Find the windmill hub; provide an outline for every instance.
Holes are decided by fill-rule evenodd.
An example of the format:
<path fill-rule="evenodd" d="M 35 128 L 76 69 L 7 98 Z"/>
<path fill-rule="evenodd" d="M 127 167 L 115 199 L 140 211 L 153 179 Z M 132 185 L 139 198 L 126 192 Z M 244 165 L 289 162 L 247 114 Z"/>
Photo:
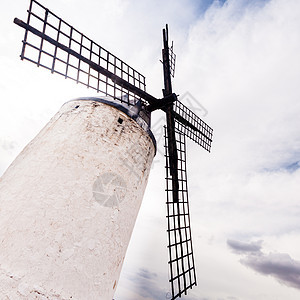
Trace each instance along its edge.
<path fill-rule="evenodd" d="M 166 96 L 158 101 L 147 106 L 147 110 L 150 112 L 154 111 L 155 110 L 160 109 L 164 111 L 166 111 L 167 107 L 168 107 L 174 103 L 178 100 L 177 95 L 174 93 L 171 94 Z"/>

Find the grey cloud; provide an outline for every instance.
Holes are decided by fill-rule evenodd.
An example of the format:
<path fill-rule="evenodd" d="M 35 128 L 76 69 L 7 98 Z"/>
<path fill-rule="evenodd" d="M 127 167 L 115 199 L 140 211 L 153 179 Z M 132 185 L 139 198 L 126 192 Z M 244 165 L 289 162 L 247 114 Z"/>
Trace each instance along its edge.
<path fill-rule="evenodd" d="M 162 299 L 171 299 L 170 288 L 169 286 L 164 286 L 160 280 L 160 276 L 156 273 L 150 271 L 145 268 L 140 268 L 138 272 L 134 274 L 131 274 L 128 278 L 131 282 L 135 293 L 143 299 L 151 300 Z M 191 295 L 192 290 L 188 290 L 188 295 L 183 296 L 185 300 L 210 300 L 207 298 L 201 298 Z M 122 298 L 122 300 L 130 300 L 126 298 Z M 116 300 L 120 300 L 117 297 Z"/>
<path fill-rule="evenodd" d="M 266 254 L 261 251 L 262 247 L 262 241 L 253 242 L 247 243 L 239 241 L 233 240 L 228 240 L 227 245 L 236 253 L 246 255 L 239 261 L 244 265 L 254 270 L 259 273 L 264 275 L 271 276 L 277 280 L 284 285 L 300 289 L 300 261 L 297 261 L 291 258 L 290 255 L 282 253 L 272 253 Z"/>
<path fill-rule="evenodd" d="M 157 274 L 149 271 L 147 269 L 141 268 L 139 272 L 136 274 L 140 277 L 144 279 L 146 279 L 151 280 L 156 278 L 157 276 Z"/>
<path fill-rule="evenodd" d="M 241 253 L 254 253 L 259 254 L 261 250 L 262 246 L 262 241 L 257 241 L 248 243 L 229 239 L 228 241 L 227 239 L 227 244 L 230 248 L 236 252 Z"/>
<path fill-rule="evenodd" d="M 277 279 L 281 283 L 295 288 L 300 289 L 300 262 L 293 259 L 287 254 L 279 253 L 271 253 L 267 255 L 257 256 L 248 256 L 240 262 L 249 267 L 262 274 L 272 276 Z"/>
<path fill-rule="evenodd" d="M 134 287 L 135 292 L 146 299 L 166 299 L 167 291 L 160 286 L 159 283 L 158 275 L 144 268 L 142 268 L 135 274 L 130 276 L 130 279 Z"/>

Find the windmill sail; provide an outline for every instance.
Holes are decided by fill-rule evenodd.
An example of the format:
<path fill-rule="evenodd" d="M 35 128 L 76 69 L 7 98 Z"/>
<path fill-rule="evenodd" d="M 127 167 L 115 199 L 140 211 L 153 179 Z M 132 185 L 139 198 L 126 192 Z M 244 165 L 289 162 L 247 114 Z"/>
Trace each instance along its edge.
<path fill-rule="evenodd" d="M 172 294 L 172 300 L 184 294 L 187 294 L 187 290 L 196 285 L 196 279 L 191 232 L 187 182 L 186 159 L 186 140 L 184 134 L 177 130 L 176 131 L 176 140 L 178 164 L 178 201 L 174 201 L 173 196 L 173 181 L 170 170 L 168 144 L 169 141 L 166 127 L 165 128 L 165 147 L 166 169 L 167 217 L 168 229 L 167 228 L 168 238 L 169 266 L 171 288 Z"/>
<path fill-rule="evenodd" d="M 174 46 L 173 48 L 173 41 L 171 47 L 169 47 L 169 54 L 170 70 L 170 74 L 174 79 L 175 73 L 175 69 L 176 55 L 173 50 Z"/>
<path fill-rule="evenodd" d="M 163 91 L 165 98 L 170 97 L 174 99 L 173 103 L 168 103 L 165 107 L 167 125 L 165 128 L 165 147 L 166 169 L 166 189 L 167 195 L 168 245 L 169 259 L 170 279 L 172 294 L 172 300 L 180 297 L 196 284 L 196 277 L 193 252 L 190 222 L 190 216 L 188 198 L 186 167 L 186 156 L 185 137 L 188 137 L 208 151 L 210 150 L 212 139 L 212 129 L 189 109 L 178 100 L 176 95 L 172 93 L 172 85 L 171 78 L 174 74 L 175 66 L 175 55 L 173 52 L 173 42 L 170 48 L 168 44 L 168 25 L 163 31 L 163 39 L 164 47 L 162 53 L 163 59 L 164 81 L 165 87 Z"/>
<path fill-rule="evenodd" d="M 132 99 L 145 101 L 150 95 L 145 93 L 146 87 L 144 76 L 126 63 L 108 51 L 53 13 L 35 0 L 31 0 L 28 12 L 27 24 L 16 18 L 14 22 L 25 29 L 21 59 L 27 60 L 52 72 L 73 80 L 99 92 L 106 96 L 110 96 L 123 102 L 127 101 L 129 105 Z"/>
<path fill-rule="evenodd" d="M 206 150 L 210 152 L 212 140 L 213 129 L 209 126 L 189 109 L 183 104 L 177 100 L 174 105 L 174 116 L 176 120 L 175 125 L 176 129 L 177 129 Z"/>

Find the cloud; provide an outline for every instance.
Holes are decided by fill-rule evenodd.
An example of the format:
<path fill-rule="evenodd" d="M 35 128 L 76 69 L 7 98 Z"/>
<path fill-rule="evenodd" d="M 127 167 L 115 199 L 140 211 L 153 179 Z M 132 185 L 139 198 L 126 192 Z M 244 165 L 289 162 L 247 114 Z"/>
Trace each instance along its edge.
<path fill-rule="evenodd" d="M 260 251 L 262 247 L 262 241 L 252 242 L 248 243 L 234 240 L 227 240 L 227 244 L 230 248 L 239 253 L 260 253 Z"/>
<path fill-rule="evenodd" d="M 291 258 L 290 254 L 280 253 L 273 253 L 265 254 L 261 251 L 262 247 L 262 241 L 252 242 L 243 242 L 235 240 L 228 240 L 227 244 L 235 253 L 246 255 L 239 261 L 244 265 L 250 268 L 263 275 L 271 276 L 284 285 L 300 289 L 300 261 L 295 260 Z"/>
<path fill-rule="evenodd" d="M 190 74 L 185 83 L 191 93 L 196 96 L 209 111 L 209 123 L 215 129 L 215 133 L 212 153 L 216 155 L 215 160 L 218 164 L 218 171 L 226 167 L 225 171 L 237 169 L 244 174 L 246 170 L 257 170 L 261 168 L 277 166 L 296 160 L 299 155 L 300 137 L 295 128 L 299 128 L 299 119 L 295 113 L 299 108 L 299 86 L 297 80 L 299 76 L 299 40 L 295 35 L 295 28 L 299 27 L 299 2 L 293 1 L 274 1 L 265 1 L 264 6 L 248 5 L 242 5 L 243 1 L 229 1 L 223 7 L 213 6 L 207 12 L 190 30 L 183 69 Z M 189 60 L 195 60 L 195 64 L 191 66 Z"/>
<path fill-rule="evenodd" d="M 166 280 L 161 276 L 166 276 L 164 275 L 153 272 L 146 268 L 141 268 L 135 273 L 131 272 L 126 275 L 127 281 L 126 286 L 130 286 L 130 291 L 124 291 L 124 287 L 125 285 L 121 287 L 123 292 L 122 295 L 119 290 L 114 297 L 116 300 L 120 299 L 123 300 L 140 299 L 142 300 L 171 299 L 170 286 L 165 286 Z M 210 298 L 205 298 L 197 296 L 194 292 L 195 289 L 189 289 L 187 295 L 183 295 L 185 300 L 210 300 Z"/>
<path fill-rule="evenodd" d="M 248 256 L 244 259 L 241 260 L 241 263 L 251 268 L 261 274 L 271 276 L 277 279 L 281 283 L 295 288 L 300 289 L 300 261 L 297 261 L 291 258 L 290 255 L 281 253 L 269 253 L 268 255 L 254 256 Z"/>
<path fill-rule="evenodd" d="M 300 161 L 295 161 L 297 162 L 294 162 L 284 167 L 284 169 L 285 169 L 289 172 L 294 172 L 300 168 Z"/>
<path fill-rule="evenodd" d="M 157 278 L 157 274 L 153 272 L 148 271 L 147 269 L 141 268 L 139 272 L 137 273 L 137 277 L 141 278 L 143 280 L 155 280 Z"/>
<path fill-rule="evenodd" d="M 5 151 L 10 152 L 15 149 L 16 145 L 16 142 L 11 140 L 2 138 L 0 136 L 0 147 Z"/>
<path fill-rule="evenodd" d="M 138 272 L 135 274 L 131 274 L 130 279 L 131 282 L 134 288 L 135 293 L 144 299 L 165 299 L 166 297 L 167 292 L 159 285 L 158 274 L 150 271 L 148 269 L 144 268 L 140 268 Z"/>

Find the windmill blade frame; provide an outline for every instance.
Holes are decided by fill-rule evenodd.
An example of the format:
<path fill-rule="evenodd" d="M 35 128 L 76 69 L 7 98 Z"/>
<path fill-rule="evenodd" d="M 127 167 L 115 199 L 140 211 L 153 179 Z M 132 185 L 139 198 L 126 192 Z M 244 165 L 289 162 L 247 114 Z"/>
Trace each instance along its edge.
<path fill-rule="evenodd" d="M 27 23 L 15 18 L 14 23 L 24 28 L 25 32 L 22 50 L 20 57 L 46 69 L 82 84 L 101 93 L 105 96 L 109 96 L 122 102 L 133 105 L 140 100 L 146 104 L 155 102 L 157 99 L 146 92 L 146 88 L 145 77 L 139 72 L 76 29 L 68 23 L 35 0 L 31 0 L 28 12 Z"/>
<path fill-rule="evenodd" d="M 183 133 L 192 140 L 199 145 L 209 152 L 210 152 L 211 146 L 212 141 L 213 129 L 208 125 L 187 107 L 182 103 L 178 100 L 174 102 L 174 117 L 176 120 L 175 125 L 176 129 Z"/>
<path fill-rule="evenodd" d="M 187 180 L 186 157 L 186 139 L 185 134 L 177 130 L 176 131 L 176 140 L 178 163 L 178 201 L 174 201 L 173 196 L 173 179 L 171 175 L 169 160 L 168 133 L 166 126 L 164 126 L 164 141 L 166 168 L 167 219 L 168 247 L 169 263 L 169 280 L 171 287 L 172 299 L 180 298 L 182 294 L 187 294 L 187 290 L 197 285 L 195 268 L 193 250 L 191 231 L 190 211 L 189 204 Z"/>

